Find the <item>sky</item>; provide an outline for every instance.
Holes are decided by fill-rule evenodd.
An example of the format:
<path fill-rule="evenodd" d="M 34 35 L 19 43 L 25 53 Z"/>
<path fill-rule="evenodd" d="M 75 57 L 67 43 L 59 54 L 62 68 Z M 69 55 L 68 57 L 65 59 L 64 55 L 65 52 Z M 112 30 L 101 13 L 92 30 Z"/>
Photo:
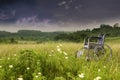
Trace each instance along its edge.
<path fill-rule="evenodd" d="M 0 0 L 0 30 L 10 31 L 11 32 L 15 32 L 22 29 L 33 30 L 38 30 L 47 32 L 56 31 L 74 31 L 86 29 L 90 29 L 101 26 L 99 25 L 102 24 L 107 24 L 112 25 L 116 23 L 120 23 L 120 0 Z"/>

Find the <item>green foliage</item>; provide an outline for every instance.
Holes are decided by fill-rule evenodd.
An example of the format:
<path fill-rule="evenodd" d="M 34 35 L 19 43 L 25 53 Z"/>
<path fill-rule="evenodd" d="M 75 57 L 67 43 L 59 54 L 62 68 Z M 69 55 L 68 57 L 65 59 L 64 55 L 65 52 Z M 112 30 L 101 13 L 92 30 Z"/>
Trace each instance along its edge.
<path fill-rule="evenodd" d="M 3 31 L 0 31 L 0 43 L 16 43 L 16 41 L 37 41 L 39 44 L 39 42 L 43 42 L 52 40 L 53 41 L 55 36 L 64 32 L 44 32 L 32 30 L 20 30 L 16 33 L 12 33 Z M 14 37 L 14 41 L 13 39 Z"/>
<path fill-rule="evenodd" d="M 55 77 L 55 79 L 53 80 L 67 80 L 63 77 Z"/>
<path fill-rule="evenodd" d="M 10 52 L 9 50 L 5 48 L 7 55 L 3 55 L 2 50 L 0 52 L 2 53 L 0 56 L 0 80 L 21 80 L 19 79 L 28 80 L 94 80 L 98 78 L 100 78 L 103 80 L 116 80 L 120 78 L 120 60 L 120 56 L 119 54 L 120 50 L 115 50 L 118 49 L 119 49 L 118 43 L 117 42 L 117 47 L 115 44 L 111 44 L 113 49 L 113 58 L 111 61 L 107 62 L 103 61 L 105 60 L 95 61 L 85 61 L 84 56 L 77 58 L 73 57 L 76 56 L 71 52 L 76 52 L 74 51 L 78 49 L 77 45 L 80 46 L 78 43 L 73 43 L 75 44 L 68 43 L 66 46 L 65 43 L 62 47 L 62 44 L 55 43 L 53 44 L 52 42 L 53 49 L 52 47 L 52 52 L 50 46 L 52 44 L 48 43 L 46 45 L 45 44 L 47 43 L 39 45 L 40 45 L 40 48 L 38 46 L 33 45 L 32 47 L 31 45 L 27 45 L 29 46 L 29 49 L 27 49 L 26 45 L 21 45 L 26 47 L 24 47 L 24 50 L 16 51 L 16 52 L 12 50 Z M 34 46 L 35 48 L 37 47 L 38 49 L 38 51 L 37 51 L 30 49 Z M 11 48 L 11 47 L 15 48 L 15 46 L 13 47 L 13 44 L 10 44 L 9 48 Z M 19 45 L 20 48 L 21 46 L 19 44 L 15 44 L 15 45 Z M 44 50 L 40 50 L 41 47 L 42 48 Z M 6 46 L 7 48 L 9 47 L 7 46 Z M 1 48 L 3 49 L 2 46 Z M 70 46 L 72 47 L 69 47 Z M 43 48 L 42 47 L 45 47 Z M 9 54 L 10 53 L 12 54 Z"/>
<path fill-rule="evenodd" d="M 78 31 L 71 33 L 69 33 L 65 34 L 67 33 L 57 35 L 55 38 L 55 40 L 59 40 L 68 41 L 78 42 L 83 41 L 84 38 L 88 36 L 97 36 L 99 34 L 106 34 L 107 37 L 116 37 L 120 36 L 120 29 L 119 24 L 116 23 L 114 26 L 106 25 L 107 24 L 102 24 L 101 23 L 100 28 L 93 28 L 92 30 L 86 29 L 87 30 Z"/>
<path fill-rule="evenodd" d="M 66 41 L 79 42 L 83 41 L 84 38 L 88 36 L 96 36 L 101 33 L 101 34 L 105 34 L 109 37 L 119 37 L 120 35 L 120 27 L 118 23 L 117 23 L 112 26 L 104 24 L 101 24 L 99 28 L 93 28 L 92 30 L 88 29 L 74 32 L 44 32 L 33 30 L 20 30 L 16 33 L 12 33 L 4 31 L 0 31 L 0 43 L 17 43 L 19 41 L 37 41 L 35 42 L 39 43 L 47 41 Z"/>
<path fill-rule="evenodd" d="M 19 43 L 13 38 L 11 38 L 10 41 L 10 43 Z"/>

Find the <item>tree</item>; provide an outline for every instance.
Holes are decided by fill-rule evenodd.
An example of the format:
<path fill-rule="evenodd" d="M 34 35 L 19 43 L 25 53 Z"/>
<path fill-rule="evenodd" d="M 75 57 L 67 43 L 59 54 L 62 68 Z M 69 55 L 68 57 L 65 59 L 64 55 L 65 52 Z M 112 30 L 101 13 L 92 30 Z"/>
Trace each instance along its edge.
<path fill-rule="evenodd" d="M 10 41 L 10 43 L 17 43 L 17 41 L 13 38 L 11 38 Z"/>
<path fill-rule="evenodd" d="M 112 26 L 115 27 L 119 27 L 119 23 L 116 23 Z"/>

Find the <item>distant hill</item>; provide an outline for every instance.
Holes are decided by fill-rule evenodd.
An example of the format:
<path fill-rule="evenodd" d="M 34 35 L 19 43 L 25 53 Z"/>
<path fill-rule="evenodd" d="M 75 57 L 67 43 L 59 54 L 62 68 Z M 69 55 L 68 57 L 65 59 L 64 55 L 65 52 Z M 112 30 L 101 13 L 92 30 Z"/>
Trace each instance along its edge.
<path fill-rule="evenodd" d="M 106 37 L 120 37 L 120 25 L 119 27 L 118 23 L 117 23 L 112 26 L 104 24 L 101 24 L 99 28 L 95 28 L 91 30 L 89 29 L 78 31 L 72 33 L 66 34 L 67 33 L 57 35 L 55 38 L 55 40 L 71 41 L 78 42 L 83 41 L 84 38 L 88 36 L 98 36 L 98 34 L 106 34 Z"/>
<path fill-rule="evenodd" d="M 4 31 L 0 31 L 0 42 L 11 42 L 11 39 L 13 43 L 13 40 L 19 41 L 17 40 L 22 41 L 20 40 L 27 41 L 48 41 L 52 40 L 53 41 L 56 36 L 65 32 L 44 32 L 33 30 L 19 30 L 18 32 L 14 33 Z"/>
<path fill-rule="evenodd" d="M 101 33 L 104 34 L 106 34 L 107 37 L 120 37 L 120 26 L 117 24 L 116 24 L 112 26 L 104 24 L 101 24 L 99 28 L 95 28 L 91 30 L 89 29 L 79 31 L 73 32 L 44 32 L 33 30 L 19 30 L 18 32 L 14 33 L 4 31 L 0 31 L 0 42 L 11 41 L 9 42 L 14 42 L 16 40 L 24 40 L 22 41 L 26 40 L 29 41 L 27 40 L 32 41 L 54 41 L 52 40 L 57 41 L 59 40 L 64 41 L 71 41 L 78 42 L 83 41 L 84 38 L 88 36 L 94 36 L 92 35 L 96 36 Z"/>

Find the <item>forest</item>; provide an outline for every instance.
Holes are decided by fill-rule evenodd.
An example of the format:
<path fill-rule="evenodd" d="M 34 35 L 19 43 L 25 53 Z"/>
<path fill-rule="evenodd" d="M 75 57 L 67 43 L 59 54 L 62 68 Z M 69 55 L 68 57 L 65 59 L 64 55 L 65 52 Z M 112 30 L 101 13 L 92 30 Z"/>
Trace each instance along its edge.
<path fill-rule="evenodd" d="M 83 30 L 71 32 L 66 32 L 62 31 L 56 32 L 44 32 L 33 30 L 20 30 L 17 32 L 13 32 L 15 33 L 4 31 L 0 31 L 0 43 L 18 43 L 18 41 L 37 41 L 39 44 L 39 42 L 50 41 L 66 41 L 75 42 L 79 42 L 83 41 L 84 38 L 88 36 L 97 36 L 99 34 L 106 34 L 106 37 L 120 37 L 120 27 L 118 23 L 117 23 L 112 26 L 105 24 L 101 24 L 99 28 L 94 28 L 90 30 L 90 29 Z"/>

